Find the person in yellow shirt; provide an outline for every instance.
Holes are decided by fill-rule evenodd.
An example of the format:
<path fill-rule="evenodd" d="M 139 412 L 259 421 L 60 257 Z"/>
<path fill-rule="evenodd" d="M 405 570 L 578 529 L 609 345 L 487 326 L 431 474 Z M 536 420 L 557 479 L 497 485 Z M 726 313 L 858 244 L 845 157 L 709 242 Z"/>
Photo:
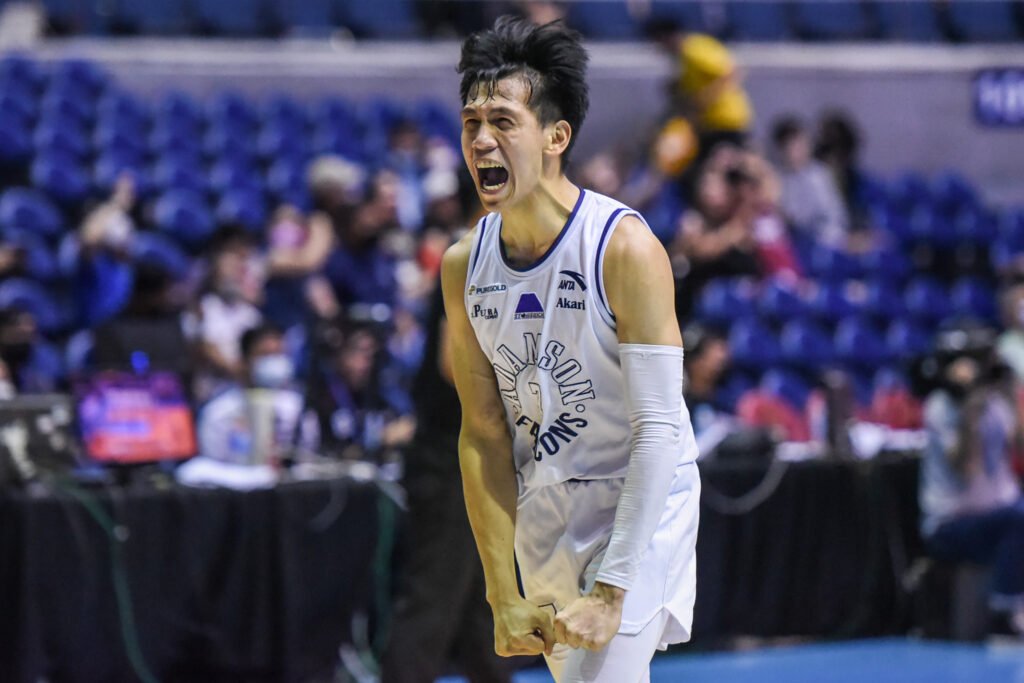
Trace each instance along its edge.
<path fill-rule="evenodd" d="M 688 32 L 675 21 L 657 21 L 648 25 L 648 34 L 678 61 L 678 72 L 671 84 L 671 108 L 654 148 L 658 165 L 667 175 L 678 176 L 695 167 L 720 143 L 727 142 L 741 146 L 745 143 L 753 121 L 754 112 L 742 82 L 742 74 L 728 49 L 714 37 L 705 34 Z"/>

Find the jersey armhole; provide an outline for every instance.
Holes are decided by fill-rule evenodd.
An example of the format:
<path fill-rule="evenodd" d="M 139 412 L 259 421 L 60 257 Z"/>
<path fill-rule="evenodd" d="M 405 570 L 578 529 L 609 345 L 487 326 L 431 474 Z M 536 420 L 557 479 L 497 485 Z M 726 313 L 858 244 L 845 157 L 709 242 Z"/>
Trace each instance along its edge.
<path fill-rule="evenodd" d="M 612 329 L 616 329 L 616 318 L 605 293 L 603 268 L 606 250 L 612 234 L 622 219 L 627 216 L 635 216 L 646 225 L 646 221 L 635 211 L 626 207 L 620 207 L 611 214 L 602 231 L 597 247 L 595 261 L 595 274 L 594 281 L 596 285 L 599 312 L 602 318 Z"/>
<path fill-rule="evenodd" d="M 477 229 L 472 248 L 472 252 L 467 273 L 467 286 L 474 273 L 476 267 L 479 262 L 487 226 L 487 218 L 490 216 L 485 216 L 477 223 Z"/>

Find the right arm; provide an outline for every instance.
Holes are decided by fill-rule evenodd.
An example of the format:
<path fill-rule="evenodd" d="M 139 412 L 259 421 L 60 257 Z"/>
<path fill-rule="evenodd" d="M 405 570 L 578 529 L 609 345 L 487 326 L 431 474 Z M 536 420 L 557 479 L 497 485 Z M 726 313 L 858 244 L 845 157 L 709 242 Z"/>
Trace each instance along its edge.
<path fill-rule="evenodd" d="M 549 652 L 553 640 L 550 616 L 520 596 L 516 576 L 514 550 L 514 536 L 518 488 L 512 452 L 512 442 L 493 369 L 479 345 L 465 309 L 464 297 L 473 232 L 447 250 L 442 263 L 442 281 L 452 373 L 462 408 L 462 423 L 459 442 L 459 457 L 468 516 L 483 566 L 488 601 L 494 611 L 496 651 L 503 656 Z"/>

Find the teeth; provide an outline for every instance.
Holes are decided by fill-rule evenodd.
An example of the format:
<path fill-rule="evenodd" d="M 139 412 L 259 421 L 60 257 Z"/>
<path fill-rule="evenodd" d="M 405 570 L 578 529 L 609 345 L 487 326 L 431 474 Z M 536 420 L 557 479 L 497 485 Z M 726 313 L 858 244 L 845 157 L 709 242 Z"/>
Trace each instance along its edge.
<path fill-rule="evenodd" d="M 504 168 L 502 165 L 496 162 L 488 160 L 481 160 L 476 163 L 476 167 L 481 169 L 484 168 Z"/>

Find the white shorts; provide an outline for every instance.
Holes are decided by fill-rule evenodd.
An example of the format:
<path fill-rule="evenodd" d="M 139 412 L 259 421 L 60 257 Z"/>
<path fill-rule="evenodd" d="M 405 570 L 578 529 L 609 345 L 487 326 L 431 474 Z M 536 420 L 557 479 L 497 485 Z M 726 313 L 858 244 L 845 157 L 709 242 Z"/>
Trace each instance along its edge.
<path fill-rule="evenodd" d="M 595 652 L 582 649 L 572 649 L 565 645 L 557 645 L 551 656 L 546 656 L 546 662 L 557 683 L 650 683 L 650 662 L 670 617 L 667 611 L 661 610 L 645 628 L 635 635 L 617 634 L 603 650 Z"/>
<path fill-rule="evenodd" d="M 517 510 L 515 546 L 526 598 L 539 606 L 550 609 L 553 616 L 591 588 L 609 542 L 623 479 L 575 480 L 534 489 L 520 499 Z M 632 589 L 626 592 L 619 634 L 636 635 L 664 610 L 668 616 L 657 644 L 659 648 L 690 639 L 696 586 L 696 543 L 699 515 L 700 480 L 697 464 L 691 462 L 678 465 L 664 513 L 641 562 L 640 570 Z"/>

